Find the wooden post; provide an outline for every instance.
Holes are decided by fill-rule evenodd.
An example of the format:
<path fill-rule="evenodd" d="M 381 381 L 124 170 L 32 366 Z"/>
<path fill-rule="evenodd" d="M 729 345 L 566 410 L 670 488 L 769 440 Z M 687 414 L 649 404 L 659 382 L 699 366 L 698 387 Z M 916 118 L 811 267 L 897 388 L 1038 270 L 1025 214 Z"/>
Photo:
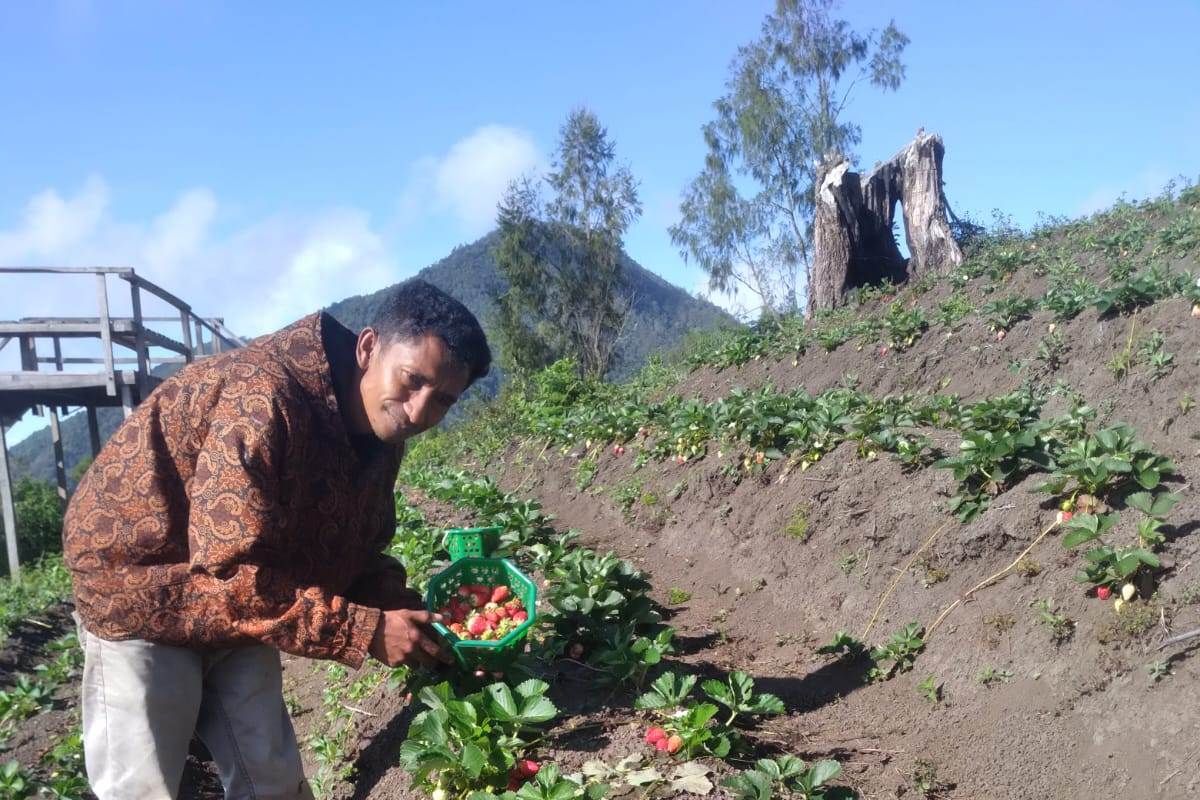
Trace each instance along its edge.
<path fill-rule="evenodd" d="M 57 484 L 57 491 L 61 506 L 65 511 L 67 500 L 67 478 L 66 474 L 64 452 L 61 435 L 61 429 L 57 409 L 53 406 L 48 407 L 51 435 L 55 461 Z"/>
<path fill-rule="evenodd" d="M 148 393 L 148 365 L 146 341 L 143 321 L 139 286 L 136 281 L 131 281 L 131 301 L 133 317 L 135 347 L 137 362 L 137 372 L 136 379 L 139 402 L 144 399 Z"/>
<path fill-rule="evenodd" d="M 96 274 L 97 282 L 97 296 L 99 315 L 100 336 L 102 344 L 102 355 L 106 372 L 106 394 L 113 397 L 117 396 L 113 359 L 111 324 L 109 314 L 105 273 Z"/>
<path fill-rule="evenodd" d="M 182 342 L 186 350 L 185 357 L 186 363 L 190 363 L 194 360 L 193 343 L 191 329 L 189 322 L 189 315 L 187 311 L 181 311 L 180 314 L 182 330 Z"/>
<path fill-rule="evenodd" d="M 127 418 L 131 415 L 135 404 L 132 395 L 132 390 L 128 382 L 122 381 L 120 385 L 120 393 L 124 417 Z"/>
<path fill-rule="evenodd" d="M 16 532 L 15 504 L 8 457 L 4 425 L 0 422 L 0 499 L 10 576 L 15 581 L 20 579 L 20 571 Z"/>
<path fill-rule="evenodd" d="M 96 407 L 88 405 L 86 409 L 91 451 L 93 459 L 98 456 L 101 447 Z"/>

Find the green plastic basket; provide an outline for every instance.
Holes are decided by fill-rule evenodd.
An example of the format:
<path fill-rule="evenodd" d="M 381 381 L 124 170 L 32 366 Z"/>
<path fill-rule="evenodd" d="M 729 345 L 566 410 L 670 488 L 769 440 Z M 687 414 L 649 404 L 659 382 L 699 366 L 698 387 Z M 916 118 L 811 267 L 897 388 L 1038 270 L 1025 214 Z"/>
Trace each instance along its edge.
<path fill-rule="evenodd" d="M 502 670 L 523 651 L 525 637 L 536 620 L 537 586 L 509 560 L 489 557 L 499 540 L 500 528 L 494 528 L 454 529 L 447 531 L 444 541 L 452 559 L 450 566 L 430 578 L 426 594 L 426 607 L 433 612 L 446 605 L 460 586 L 470 584 L 507 585 L 513 595 L 521 600 L 528 614 L 528 619 L 499 639 L 487 641 L 461 639 L 441 623 L 434 623 L 434 627 L 450 644 L 457 661 L 466 669 Z"/>

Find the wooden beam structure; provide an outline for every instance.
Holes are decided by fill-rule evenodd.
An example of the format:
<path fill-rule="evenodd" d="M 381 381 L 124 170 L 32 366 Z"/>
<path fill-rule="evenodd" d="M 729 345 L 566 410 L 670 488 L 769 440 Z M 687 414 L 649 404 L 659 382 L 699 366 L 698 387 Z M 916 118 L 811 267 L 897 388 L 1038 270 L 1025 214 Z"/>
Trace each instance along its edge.
<path fill-rule="evenodd" d="M 93 315 L 64 317 L 26 317 L 19 320 L 0 320 L 0 349 L 16 339 L 21 367 L 17 372 L 0 372 L 0 505 L 3 511 L 6 550 L 12 576 L 19 576 L 13 480 L 3 428 L 31 411 L 49 416 L 59 499 L 65 506 L 68 488 L 60 419 L 73 409 L 86 409 L 91 452 L 97 456 L 101 447 L 97 407 L 121 407 L 126 417 L 162 381 L 156 367 L 185 365 L 197 359 L 243 346 L 245 342 L 226 328 L 222 319 L 199 317 L 186 302 L 124 267 L 86 267 L 80 268 L 19 266 L 0 268 L 0 292 L 12 275 L 44 275 L 58 281 L 92 278 L 95 295 Z M 125 317 L 112 314 L 108 282 L 112 279 L 127 282 L 132 316 Z M 63 356 L 63 341 L 92 342 L 99 352 L 90 356 Z M 142 304 L 148 299 L 168 305 L 167 316 L 146 316 Z M 49 340 L 54 356 L 38 356 L 37 340 Z M 179 337 L 159 329 L 164 326 L 177 328 Z M 43 364 L 54 371 L 42 371 Z"/>
<path fill-rule="evenodd" d="M 0 517 L 3 521 L 5 538 L 6 552 L 10 576 L 13 581 L 20 579 L 20 571 L 16 531 L 14 490 L 7 450 L 6 436 L 3 423 L 0 421 L 0 507 Z"/>

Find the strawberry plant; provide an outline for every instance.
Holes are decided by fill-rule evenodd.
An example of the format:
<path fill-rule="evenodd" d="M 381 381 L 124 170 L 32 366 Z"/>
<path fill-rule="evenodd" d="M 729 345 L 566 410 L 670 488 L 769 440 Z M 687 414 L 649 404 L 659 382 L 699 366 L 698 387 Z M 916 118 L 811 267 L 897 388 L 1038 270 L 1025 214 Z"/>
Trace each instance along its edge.
<path fill-rule="evenodd" d="M 1038 430 L 1032 427 L 1017 432 L 981 430 L 964 431 L 958 454 L 938 460 L 933 466 L 950 470 L 961 486 L 950 502 L 948 509 L 964 522 L 968 522 L 988 507 L 990 499 L 1003 491 L 1017 475 L 1021 474 L 1031 463 L 1042 464 L 1043 454 L 1039 447 Z"/>
<path fill-rule="evenodd" d="M 1075 625 L 1073 621 L 1055 610 L 1048 599 L 1040 599 L 1032 602 L 1031 606 L 1037 615 L 1037 621 L 1047 627 L 1055 644 L 1061 644 L 1069 639 L 1073 635 Z"/>
<path fill-rule="evenodd" d="M 531 678 L 512 689 L 504 683 L 495 683 L 474 694 L 459 698 L 447 682 L 420 691 L 420 700 L 427 707 L 414 718 L 400 752 L 401 764 L 412 774 L 414 783 L 430 790 L 439 789 L 455 797 L 463 797 L 474 790 L 508 784 L 510 773 L 521 755 L 532 743 L 537 727 L 555 717 L 558 710 L 545 695 L 549 684 Z"/>
<path fill-rule="evenodd" d="M 0 768 L 0 800 L 24 800 L 32 795 L 34 791 L 34 785 L 29 775 L 16 760 L 10 760 Z"/>
<path fill-rule="evenodd" d="M 942 684 L 938 682 L 935 675 L 930 674 L 917 685 L 917 690 L 920 695 L 930 702 L 932 706 L 938 706 L 942 700 Z"/>
<path fill-rule="evenodd" d="M 1166 516 L 1178 501 L 1178 495 L 1167 493 L 1153 494 L 1149 492 L 1137 492 L 1129 496 L 1125 501 L 1132 507 L 1142 512 L 1146 517 L 1138 522 L 1138 533 L 1139 541 L 1143 547 L 1156 550 L 1166 543 L 1166 538 L 1162 531 Z"/>
<path fill-rule="evenodd" d="M 1014 296 L 986 303 L 981 310 L 990 329 L 997 334 L 1008 331 L 1018 322 L 1029 318 L 1031 313 L 1035 307 L 1035 301 L 1029 298 L 1017 296 Z"/>
<path fill-rule="evenodd" d="M 569 643 L 577 643 L 588 649 L 602 643 L 608 635 L 611 626 L 633 625 L 634 629 L 655 626 L 661 621 L 647 594 L 650 585 L 632 565 L 611 553 L 598 554 L 591 550 L 579 549 L 566 554 L 553 570 L 546 597 L 549 608 L 545 615 L 561 648 Z"/>
<path fill-rule="evenodd" d="M 671 672 L 666 672 L 653 682 L 649 691 L 636 698 L 635 708 L 654 711 L 662 717 L 667 738 L 654 741 L 655 748 L 688 759 L 702 751 L 723 759 L 732 748 L 732 730 L 726 725 L 720 724 L 716 717 L 720 710 L 714 703 L 697 703 L 689 697 L 697 679 L 691 675 L 681 677 Z M 738 712 L 734 711 L 731 719 L 735 719 Z"/>
<path fill-rule="evenodd" d="M 673 672 L 664 672 L 652 684 L 649 690 L 638 697 L 635 701 L 635 708 L 643 710 L 662 710 L 675 708 L 681 706 L 690 695 L 697 681 L 696 676 L 690 675 L 680 676 Z"/>
<path fill-rule="evenodd" d="M 917 656 L 924 649 L 923 626 L 915 622 L 907 625 L 891 637 L 885 644 L 872 650 L 869 656 L 874 664 L 867 677 L 873 681 L 886 681 L 894 675 L 911 669 Z"/>
<path fill-rule="evenodd" d="M 1143 272 L 1120 280 L 1110 287 L 1100 292 L 1093 303 L 1102 316 L 1127 313 L 1152 304 L 1170 296 L 1179 288 L 1177 279 L 1161 266 L 1155 265 Z"/>
<path fill-rule="evenodd" d="M 1075 513 L 1070 519 L 1065 522 L 1063 528 L 1065 532 L 1062 543 L 1065 548 L 1072 549 L 1084 543 L 1098 539 L 1117 522 L 1118 518 L 1116 514 L 1105 514 Z"/>
<path fill-rule="evenodd" d="M 853 791 L 844 787 L 833 787 L 828 784 L 841 773 L 841 765 L 832 760 L 823 760 L 810 765 L 792 755 L 783 755 L 776 759 L 759 759 L 753 768 L 726 778 L 721 785 L 729 790 L 735 800 L 771 800 L 778 794 L 803 800 L 847 800 L 855 796 Z"/>
<path fill-rule="evenodd" d="M 934 314 L 934 321 L 943 327 L 953 329 L 963 320 L 970 315 L 974 309 L 965 293 L 956 291 L 937 305 Z"/>
<path fill-rule="evenodd" d="M 862 642 L 844 631 L 837 631 L 830 643 L 820 647 L 816 652 L 820 654 L 832 654 L 852 660 L 859 658 L 867 653 L 867 646 Z"/>
<path fill-rule="evenodd" d="M 1162 565 L 1156 555 L 1143 547 L 1128 547 L 1116 549 L 1102 544 L 1087 551 L 1084 555 L 1084 564 L 1076 575 L 1078 582 L 1110 591 L 1132 581 L 1145 569 L 1157 569 Z M 1117 518 L 1115 514 L 1094 515 L 1090 514 L 1076 514 L 1064 526 L 1063 546 L 1069 549 L 1097 540 L 1116 523 Z"/>
<path fill-rule="evenodd" d="M 702 691 L 710 698 L 728 709 L 730 714 L 723 724 L 730 728 L 740 724 L 747 724 L 746 717 L 757 717 L 777 715 L 785 712 L 784 703 L 775 695 L 767 693 L 754 693 L 754 680 L 747 673 L 736 671 L 730 674 L 725 683 L 710 679 L 701 684 Z"/>
<path fill-rule="evenodd" d="M 635 631 L 636 623 L 610 627 L 608 635 L 596 648 L 590 662 L 604 672 L 604 677 L 611 683 L 624 684 L 629 683 L 640 690 L 649 670 L 661 663 L 663 658 L 674 653 L 673 639 L 675 632 L 673 628 L 665 627 L 653 636 L 638 635 Z"/>
<path fill-rule="evenodd" d="M 1085 278 L 1078 277 L 1068 281 L 1054 284 L 1048 288 L 1041 300 L 1041 307 L 1052 312 L 1058 321 L 1067 321 L 1073 319 L 1086 308 L 1095 302 L 1099 291 L 1093 282 Z"/>
<path fill-rule="evenodd" d="M 901 301 L 891 303 L 883 320 L 883 327 L 886 335 L 885 340 L 888 346 L 898 351 L 903 351 L 912 346 L 928 326 L 924 314 L 919 307 L 905 309 Z"/>
<path fill-rule="evenodd" d="M 1119 424 L 1072 443 L 1056 457 L 1056 468 L 1049 479 L 1038 489 L 1054 495 L 1063 494 L 1069 487 L 1074 495 L 1081 493 L 1101 497 L 1131 479 L 1144 488 L 1151 490 L 1158 486 L 1163 476 L 1174 472 L 1174 465 L 1170 460 L 1153 452 L 1137 438 L 1133 428 Z"/>

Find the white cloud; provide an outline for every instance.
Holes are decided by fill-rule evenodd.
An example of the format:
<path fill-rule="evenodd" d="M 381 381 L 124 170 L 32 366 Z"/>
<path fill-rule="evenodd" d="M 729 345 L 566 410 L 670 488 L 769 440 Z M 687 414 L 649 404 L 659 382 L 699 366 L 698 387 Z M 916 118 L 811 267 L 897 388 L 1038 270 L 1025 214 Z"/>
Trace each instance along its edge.
<path fill-rule="evenodd" d="M 90 176 L 74 195 L 64 199 L 55 189 L 47 189 L 33 196 L 26 205 L 20 225 L 11 231 L 0 231 L 0 263 L 7 264 L 51 258 L 63 251 L 71 248 L 92 235 L 108 207 L 109 193 L 106 183 L 97 176 Z"/>
<path fill-rule="evenodd" d="M 195 256 L 207 239 L 211 225 L 215 218 L 218 206 L 214 193 L 207 189 L 194 189 L 183 194 L 172 207 L 153 222 L 149 236 L 142 250 L 145 264 L 163 273 L 169 273 L 174 267 Z"/>
<path fill-rule="evenodd" d="M 497 204 L 511 181 L 525 174 L 541 171 L 545 162 L 531 136 L 526 132 L 506 126 L 491 124 L 479 128 L 450 147 L 444 155 L 419 158 L 410 168 L 410 178 L 400 196 L 399 213 L 403 221 L 412 224 L 432 213 L 449 214 L 463 235 L 478 237 L 494 227 Z"/>
<path fill-rule="evenodd" d="M 375 291 L 404 277 L 366 213 L 355 209 L 331 209 L 307 216 L 278 215 L 217 236 L 213 230 L 221 212 L 217 197 L 205 187 L 183 191 L 169 207 L 146 222 L 117 220 L 110 207 L 109 190 L 101 178 L 89 178 L 76 192 L 64 195 L 51 188 L 30 198 L 18 223 L 7 229 L 0 222 L 0 265 L 30 264 L 64 266 L 114 265 L 135 267 L 138 273 L 189 303 L 201 316 L 223 316 L 231 330 L 250 336 L 262 334 L 349 295 Z M 33 276 L 5 276 L 0 294 L 0 318 L 58 315 L 94 316 L 92 287 L 81 280 Z M 112 280 L 109 290 L 112 313 L 129 314 L 129 296 L 121 283 Z M 148 315 L 170 310 L 145 300 Z"/>

